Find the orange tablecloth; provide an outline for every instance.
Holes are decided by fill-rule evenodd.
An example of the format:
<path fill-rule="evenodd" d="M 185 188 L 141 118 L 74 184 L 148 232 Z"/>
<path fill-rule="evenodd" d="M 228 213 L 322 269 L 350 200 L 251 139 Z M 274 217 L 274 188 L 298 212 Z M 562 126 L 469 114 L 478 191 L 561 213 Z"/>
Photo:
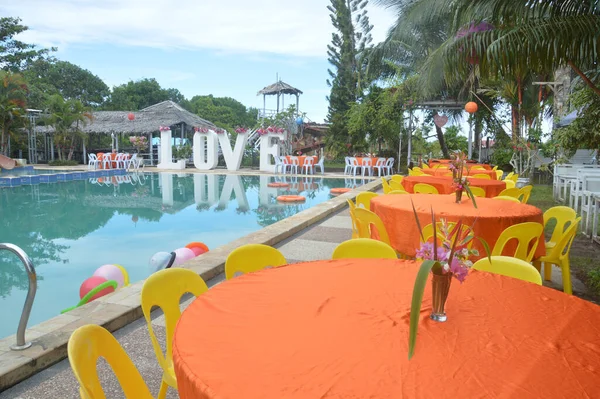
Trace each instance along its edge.
<path fill-rule="evenodd" d="M 492 180 L 497 180 L 497 176 L 495 171 L 491 170 L 472 169 L 468 169 L 463 172 L 463 176 L 469 176 L 477 174 L 485 174 L 489 175 Z M 423 169 L 422 171 L 427 174 L 435 176 L 443 176 L 447 174 L 453 172 L 449 169 L 444 167 L 439 168 Z"/>
<path fill-rule="evenodd" d="M 429 160 L 428 166 L 433 167 L 440 164 L 442 165 L 446 165 L 450 163 L 452 161 L 448 159 L 442 159 L 438 160 Z M 486 169 L 487 170 L 491 170 L 492 168 L 489 164 L 485 164 L 473 163 L 468 162 L 467 165 L 470 168 L 476 166 L 480 166 Z"/>
<path fill-rule="evenodd" d="M 409 195 L 384 195 L 371 199 L 371 208 L 382 220 L 388 232 L 392 246 L 400 253 L 410 256 L 415 256 L 416 250 L 420 245 L 420 236 L 411 203 L 412 198 L 422 227 L 432 222 L 431 209 L 432 207 L 438 221 L 443 218 L 450 222 L 456 222 L 460 220 L 471 226 L 476 221 L 474 228 L 475 235 L 485 240 L 492 249 L 499 236 L 506 228 L 515 224 L 526 222 L 537 222 L 543 224 L 543 214 L 541 210 L 533 206 L 514 202 L 482 198 L 475 199 L 479 208 L 474 208 L 470 199 L 463 195 L 462 204 L 456 204 L 454 196 L 446 195 L 413 194 Z M 535 254 L 535 258 L 545 255 L 545 247 L 543 238 L 539 243 Z M 479 250 L 481 257 L 485 256 L 485 251 L 479 240 L 474 240 L 473 248 Z"/>
<path fill-rule="evenodd" d="M 453 181 L 451 177 L 439 176 L 407 176 L 402 180 L 402 184 L 407 192 L 413 193 L 414 185 L 418 183 L 425 183 L 434 186 L 440 194 L 450 194 L 455 191 L 452 185 Z M 486 197 L 491 198 L 497 196 L 500 192 L 506 188 L 506 183 L 502 181 L 472 178 L 469 178 L 470 185 L 474 187 L 479 187 L 484 189 L 486 193 Z"/>
<path fill-rule="evenodd" d="M 600 307 L 559 291 L 506 277 L 473 271 L 464 284 L 452 281 L 446 307 L 448 322 L 431 322 L 431 286 L 426 287 L 415 355 L 409 362 L 407 355 L 410 300 L 418 265 L 405 261 L 360 259 L 356 260 L 321 261 L 286 266 L 241 276 L 217 285 L 194 301 L 184 312 L 176 328 L 173 351 L 179 394 L 182 399 L 231 398 L 257 399 L 360 398 L 396 399 L 403 398 L 597 398 L 600 383 L 600 335 Z"/>
<path fill-rule="evenodd" d="M 308 156 L 286 156 L 287 161 L 291 163 L 291 159 L 293 158 L 297 158 L 299 163 L 300 168 L 301 167 L 304 165 L 305 160 L 307 157 Z M 314 163 L 315 165 L 318 161 L 318 157 L 316 156 L 310 156 L 310 158 L 314 158 Z"/>
<path fill-rule="evenodd" d="M 375 166 L 380 158 L 378 157 L 369 158 L 363 157 L 356 157 L 358 164 L 362 166 L 362 163 L 363 159 L 371 159 L 371 165 L 374 166 Z M 385 159 L 384 157 L 383 159 Z"/>

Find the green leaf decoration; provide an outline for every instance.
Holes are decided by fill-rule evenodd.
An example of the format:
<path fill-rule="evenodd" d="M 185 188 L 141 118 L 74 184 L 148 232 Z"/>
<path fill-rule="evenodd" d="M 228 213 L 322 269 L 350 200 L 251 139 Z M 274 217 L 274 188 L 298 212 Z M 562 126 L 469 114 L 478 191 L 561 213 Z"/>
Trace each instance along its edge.
<path fill-rule="evenodd" d="M 431 208 L 432 223 L 433 231 L 433 256 L 435 260 L 439 260 L 437 258 L 437 238 L 438 240 L 437 231 L 437 224 L 435 219 L 435 215 L 432 206 Z"/>
<path fill-rule="evenodd" d="M 426 260 L 421 265 L 416 277 L 413 292 L 411 304 L 409 331 L 408 360 L 409 360 L 413 357 L 415 347 L 420 313 L 423 295 L 428 276 L 434 266 L 441 267 L 438 261 Z"/>
<path fill-rule="evenodd" d="M 473 204 L 474 208 L 478 209 L 476 202 L 475 197 L 472 192 L 468 184 L 464 185 L 464 187 L 467 192 L 467 193 Z"/>
<path fill-rule="evenodd" d="M 479 237 L 474 237 L 481 242 L 482 246 L 483 246 L 489 261 L 491 262 L 491 252 L 488 244 L 484 239 Z"/>
<path fill-rule="evenodd" d="M 424 237 L 422 231 L 422 230 L 417 213 L 416 209 L 413 202 L 412 197 L 410 199 L 416 222 L 417 225 L 419 230 L 420 236 L 422 241 L 424 241 Z"/>

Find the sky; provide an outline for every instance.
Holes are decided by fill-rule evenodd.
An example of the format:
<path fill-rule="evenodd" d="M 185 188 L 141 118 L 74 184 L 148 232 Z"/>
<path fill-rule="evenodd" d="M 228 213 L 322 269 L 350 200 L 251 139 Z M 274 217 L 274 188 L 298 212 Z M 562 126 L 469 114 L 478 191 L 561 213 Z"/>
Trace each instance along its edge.
<path fill-rule="evenodd" d="M 197 95 L 229 96 L 247 105 L 262 108 L 262 96 L 256 96 L 259 90 L 276 81 L 276 77 L 303 91 L 300 101 L 300 109 L 313 122 L 322 122 L 326 115 L 329 89 L 326 83 L 328 65 L 326 50 L 333 31 L 327 7 L 329 0 L 253 0 L 20 0 L 0 4 L 0 16 L 20 17 L 29 30 L 19 36 L 19 40 L 45 47 L 57 47 L 56 58 L 71 62 L 89 70 L 104 80 L 109 87 L 144 78 L 154 78 L 165 88 L 176 87 L 188 98 Z M 370 4 L 368 8 L 374 42 L 382 41 L 395 16 L 389 10 Z M 276 100 L 271 98 L 267 100 L 267 109 L 276 109 Z M 286 106 L 296 100 L 286 96 Z"/>

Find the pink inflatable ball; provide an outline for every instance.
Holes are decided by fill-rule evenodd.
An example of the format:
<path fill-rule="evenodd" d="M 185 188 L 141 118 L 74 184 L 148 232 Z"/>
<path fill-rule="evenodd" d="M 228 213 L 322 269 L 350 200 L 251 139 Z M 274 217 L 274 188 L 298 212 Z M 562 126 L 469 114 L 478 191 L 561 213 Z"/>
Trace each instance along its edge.
<path fill-rule="evenodd" d="M 107 264 L 99 267 L 93 274 L 93 276 L 101 277 L 107 280 L 115 280 L 118 284 L 118 288 L 122 288 L 124 285 L 125 277 L 122 270 L 118 266 L 111 264 Z"/>
<path fill-rule="evenodd" d="M 165 269 L 169 263 L 171 259 L 171 253 L 165 252 L 157 252 L 150 258 L 149 265 L 152 271 L 153 272 Z"/>
<path fill-rule="evenodd" d="M 84 281 L 80 287 L 80 300 L 90 291 L 99 285 L 109 280 L 102 277 L 96 276 L 92 276 Z M 102 290 L 92 297 L 89 301 L 90 302 L 112 292 L 114 292 L 114 288 L 111 286 Z"/>
<path fill-rule="evenodd" d="M 176 257 L 175 260 L 174 265 L 180 265 L 189 260 L 195 257 L 196 255 L 193 250 L 183 247 L 185 248 L 180 248 L 175 250 Z"/>
<path fill-rule="evenodd" d="M 199 247 L 193 247 L 188 249 L 192 250 L 194 252 L 195 256 L 198 256 L 206 252 L 203 248 Z"/>
<path fill-rule="evenodd" d="M 204 253 L 209 251 L 209 248 L 204 243 L 200 242 L 192 242 L 185 246 L 190 249 L 198 256 Z"/>

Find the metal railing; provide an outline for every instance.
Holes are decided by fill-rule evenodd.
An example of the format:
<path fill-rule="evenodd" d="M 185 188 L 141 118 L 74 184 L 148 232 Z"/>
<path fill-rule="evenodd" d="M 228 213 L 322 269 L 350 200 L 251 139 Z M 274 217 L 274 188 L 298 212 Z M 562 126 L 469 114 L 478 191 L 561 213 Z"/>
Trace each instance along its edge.
<path fill-rule="evenodd" d="M 0 250 L 5 249 L 15 254 L 22 262 L 28 275 L 29 285 L 27 294 L 16 335 L 17 341 L 16 345 L 11 346 L 11 349 L 17 351 L 29 348 L 32 344 L 25 341 L 25 332 L 37 289 L 37 278 L 35 270 L 31 260 L 22 249 L 15 245 L 7 243 L 0 243 Z"/>

